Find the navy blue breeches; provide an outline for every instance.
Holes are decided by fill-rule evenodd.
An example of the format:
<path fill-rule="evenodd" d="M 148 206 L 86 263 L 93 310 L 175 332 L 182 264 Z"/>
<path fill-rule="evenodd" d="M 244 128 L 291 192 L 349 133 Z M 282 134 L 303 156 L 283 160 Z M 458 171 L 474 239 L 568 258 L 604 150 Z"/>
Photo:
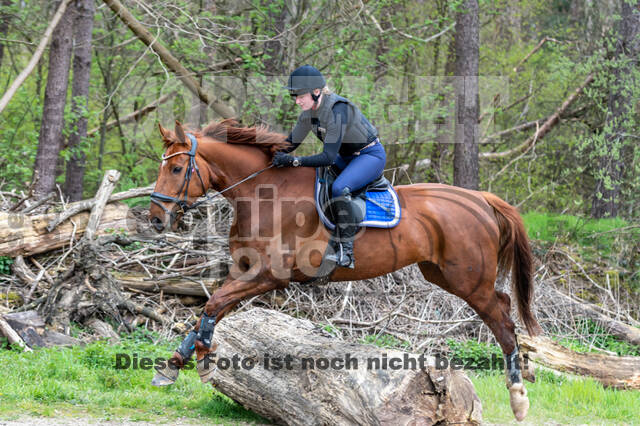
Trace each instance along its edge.
<path fill-rule="evenodd" d="M 332 185 L 332 197 L 342 196 L 344 188 L 349 188 L 350 192 L 357 190 L 364 187 L 382 174 L 386 161 L 386 154 L 384 148 L 380 142 L 361 151 L 360 155 L 342 156 L 338 155 L 333 165 L 342 171 Z"/>

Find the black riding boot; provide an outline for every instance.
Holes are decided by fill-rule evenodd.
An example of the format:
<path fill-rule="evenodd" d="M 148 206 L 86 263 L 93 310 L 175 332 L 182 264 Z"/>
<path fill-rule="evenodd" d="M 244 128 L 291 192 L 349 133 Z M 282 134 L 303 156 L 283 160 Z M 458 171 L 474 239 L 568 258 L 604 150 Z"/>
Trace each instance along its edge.
<path fill-rule="evenodd" d="M 335 252 L 327 255 L 327 259 L 334 262 L 339 266 L 353 269 L 355 260 L 353 252 L 353 237 L 357 234 L 358 228 L 356 221 L 356 217 L 351 199 L 350 192 L 345 191 L 345 195 L 333 201 L 335 214 L 336 228 L 332 236 L 330 243 Z"/>

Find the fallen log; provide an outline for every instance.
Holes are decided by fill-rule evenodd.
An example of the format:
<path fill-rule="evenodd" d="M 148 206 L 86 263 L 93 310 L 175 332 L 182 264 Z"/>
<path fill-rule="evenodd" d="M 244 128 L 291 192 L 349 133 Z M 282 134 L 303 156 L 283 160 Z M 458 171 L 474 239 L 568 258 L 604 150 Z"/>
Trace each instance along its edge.
<path fill-rule="evenodd" d="M 566 348 L 548 338 L 542 336 L 532 337 L 518 334 L 518 340 L 523 356 L 527 356 L 529 360 L 556 371 L 578 375 L 591 377 L 606 386 L 623 389 L 640 389 L 640 357 L 607 355 L 599 353 L 579 353 Z"/>
<path fill-rule="evenodd" d="M 165 294 L 173 294 L 191 296 L 208 297 L 205 291 L 202 287 L 204 285 L 210 295 L 225 280 L 220 278 L 198 280 L 203 282 L 187 280 L 180 278 L 175 278 L 164 280 L 148 280 L 147 275 L 137 275 L 128 273 L 112 272 L 114 277 L 124 289 L 129 289 L 138 290 L 155 293 L 163 292 Z"/>
<path fill-rule="evenodd" d="M 47 226 L 58 217 L 56 213 L 30 216 L 0 212 L 0 256 L 14 256 L 21 255 L 28 256 L 49 251 L 69 244 L 72 236 L 76 239 L 83 235 L 89 219 L 89 213 L 80 213 L 72 217 L 75 226 L 69 221 L 62 224 L 53 232 L 47 232 Z M 106 235 L 108 230 L 122 231 L 132 233 L 136 231 L 135 219 L 125 204 L 119 203 L 113 203 L 106 206 L 100 223 L 97 229 L 96 235 Z"/>
<path fill-rule="evenodd" d="M 57 226 L 73 216 L 83 211 L 92 209 L 96 202 L 96 198 L 80 201 L 71 204 L 52 221 L 47 226 L 47 232 L 52 232 Z M 155 184 L 145 187 L 135 188 L 111 195 L 108 199 L 109 203 L 116 201 L 121 201 L 127 199 L 146 196 L 150 195 L 153 192 Z"/>
<path fill-rule="evenodd" d="M 220 391 L 241 404 L 265 417 L 287 424 L 428 424 L 482 421 L 481 404 L 471 382 L 461 370 L 437 369 L 433 358 L 391 350 L 384 350 L 374 346 L 341 342 L 310 321 L 297 319 L 275 311 L 256 308 L 224 318 L 216 327 L 214 338 L 217 347 L 215 356 L 216 368 L 210 376 L 212 384 Z"/>

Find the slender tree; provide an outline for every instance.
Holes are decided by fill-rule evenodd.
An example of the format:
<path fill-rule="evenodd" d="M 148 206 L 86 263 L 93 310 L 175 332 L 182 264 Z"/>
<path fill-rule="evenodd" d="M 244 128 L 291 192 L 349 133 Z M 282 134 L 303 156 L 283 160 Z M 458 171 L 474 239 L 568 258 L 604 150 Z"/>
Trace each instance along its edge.
<path fill-rule="evenodd" d="M 620 204 L 620 186 L 623 176 L 623 161 L 622 157 L 625 145 L 633 143 L 635 137 L 637 121 L 633 116 L 634 103 L 638 101 L 633 95 L 638 91 L 633 89 L 638 85 L 637 76 L 638 61 L 640 57 L 640 1 L 621 0 L 621 16 L 616 37 L 610 71 L 612 75 L 608 87 L 609 91 L 607 101 L 608 111 L 601 141 L 596 140 L 595 149 L 602 153 L 598 161 L 599 169 L 596 174 L 597 180 L 592 203 L 591 215 L 595 218 L 618 216 Z"/>
<path fill-rule="evenodd" d="M 267 75 L 273 75 L 280 76 L 285 74 L 284 51 L 284 37 L 281 35 L 284 33 L 286 21 L 288 20 L 288 9 L 284 6 L 284 1 L 277 3 L 277 7 L 273 6 L 269 6 L 270 1 L 264 1 L 264 6 L 267 10 L 267 20 L 265 25 L 268 32 L 273 38 L 265 42 L 265 53 L 264 68 Z"/>
<path fill-rule="evenodd" d="M 49 56 L 49 66 L 42 120 L 40 129 L 39 140 L 34 169 L 34 177 L 37 181 L 34 187 L 35 196 L 42 196 L 55 190 L 56 164 L 62 145 L 62 134 L 64 118 L 64 112 L 69 76 L 72 48 L 74 6 L 70 4 L 53 33 Z"/>
<path fill-rule="evenodd" d="M 6 38 L 9 29 L 10 15 L 4 11 L 0 10 L 0 38 Z M 1 66 L 4 54 L 4 41 L 0 40 L 0 66 Z M 11 5 L 10 0 L 0 0 L 0 6 L 5 8 Z"/>
<path fill-rule="evenodd" d="M 94 0 L 77 0 L 74 27 L 74 48 L 72 94 L 72 108 L 74 115 L 71 132 L 69 136 L 68 146 L 72 153 L 71 157 L 67 164 L 65 185 L 64 192 L 70 201 L 76 201 L 82 199 L 83 184 L 85 167 L 85 154 L 81 148 L 81 142 L 87 135 L 87 116 L 90 74 L 91 68 L 92 33 L 95 9 Z"/>
<path fill-rule="evenodd" d="M 456 63 L 455 68 L 456 81 L 455 85 L 456 109 L 454 164 L 454 185 L 472 189 L 479 189 L 478 156 L 478 148 L 479 128 L 478 124 L 479 108 L 478 75 L 479 51 L 479 33 L 478 0 L 464 0 L 461 5 L 456 17 L 455 36 Z"/>

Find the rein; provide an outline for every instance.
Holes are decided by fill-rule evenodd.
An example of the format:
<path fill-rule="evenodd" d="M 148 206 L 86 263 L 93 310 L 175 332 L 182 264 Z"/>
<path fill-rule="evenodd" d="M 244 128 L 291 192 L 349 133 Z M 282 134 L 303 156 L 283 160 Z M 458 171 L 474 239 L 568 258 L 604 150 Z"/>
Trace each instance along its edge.
<path fill-rule="evenodd" d="M 150 196 L 152 202 L 160 207 L 165 213 L 170 215 L 172 221 L 175 221 L 175 213 L 168 210 L 161 202 L 172 202 L 177 204 L 180 209 L 177 213 L 183 213 L 198 206 L 255 177 L 274 166 L 273 164 L 253 173 L 236 183 L 214 194 L 210 195 L 206 194 L 207 191 L 195 160 L 197 147 L 197 138 L 188 132 L 187 135 L 191 141 L 192 145 L 190 150 L 175 153 L 168 156 L 162 155 L 162 161 L 181 154 L 190 155 L 189 164 L 185 174 L 185 178 L 178 192 L 178 197 L 173 197 L 157 192 L 153 192 Z M 188 189 L 191 178 L 194 171 L 195 171 L 200 181 L 205 197 L 203 200 L 197 201 L 189 205 L 188 202 Z M 184 198 L 180 199 L 179 197 L 182 191 L 185 187 Z"/>

